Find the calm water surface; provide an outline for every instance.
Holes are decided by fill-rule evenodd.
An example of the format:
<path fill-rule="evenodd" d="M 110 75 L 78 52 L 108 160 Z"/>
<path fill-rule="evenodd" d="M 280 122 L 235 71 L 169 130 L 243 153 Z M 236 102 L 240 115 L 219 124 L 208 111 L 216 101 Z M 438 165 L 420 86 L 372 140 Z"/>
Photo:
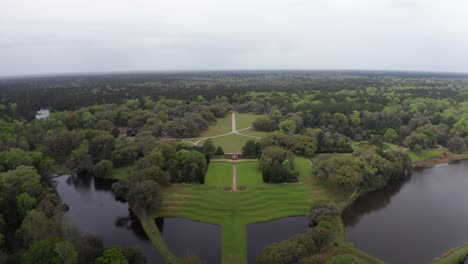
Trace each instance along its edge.
<path fill-rule="evenodd" d="M 163 263 L 161 258 L 156 251 L 146 235 L 139 222 L 129 211 L 127 203 L 116 201 L 115 197 L 110 189 L 112 181 L 90 177 L 62 176 L 55 179 L 57 186 L 57 190 L 61 197 L 63 202 L 69 206 L 69 211 L 65 214 L 71 221 L 79 227 L 81 231 L 99 236 L 103 241 L 105 247 L 117 246 L 134 247 L 142 249 L 149 263 Z"/>
<path fill-rule="evenodd" d="M 255 263 L 256 258 L 262 251 L 265 247 L 274 242 L 285 240 L 295 235 L 306 232 L 308 228 L 308 222 L 307 217 L 288 217 L 277 220 L 268 222 L 252 224 L 247 225 L 247 240 L 248 262 L 252 264 Z"/>
<path fill-rule="evenodd" d="M 355 203 L 344 211 L 342 217 L 346 227 L 346 239 L 355 243 L 357 247 L 389 263 L 401 264 L 410 263 L 428 263 L 434 258 L 451 248 L 456 247 L 468 242 L 468 161 L 463 161 L 456 164 L 448 165 L 441 165 L 431 168 L 415 171 L 412 177 L 403 181 L 391 184 L 382 190 L 376 191 L 359 198 Z"/>
<path fill-rule="evenodd" d="M 217 225 L 208 224 L 181 218 L 157 218 L 157 224 L 168 247 L 174 254 L 180 257 L 193 256 L 198 256 L 208 263 L 213 264 L 221 263 L 221 227 Z"/>

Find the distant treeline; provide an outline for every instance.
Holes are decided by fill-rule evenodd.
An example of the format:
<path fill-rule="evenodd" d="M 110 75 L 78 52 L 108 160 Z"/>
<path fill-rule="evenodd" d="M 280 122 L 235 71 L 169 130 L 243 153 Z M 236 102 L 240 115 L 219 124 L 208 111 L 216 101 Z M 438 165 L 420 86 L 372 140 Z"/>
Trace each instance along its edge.
<path fill-rule="evenodd" d="M 402 93 L 409 93 L 415 96 L 461 100 L 467 98 L 467 91 L 462 89 L 468 86 L 468 76 L 460 74 L 438 73 L 396 72 L 344 71 L 339 72 L 329 71 L 239 71 L 223 72 L 183 72 L 118 74 L 51 76 L 0 79 L 0 98 L 5 102 L 16 103 L 18 107 L 17 113 L 21 118 L 32 119 L 36 110 L 42 107 L 50 107 L 53 111 L 72 110 L 91 105 L 113 103 L 121 103 L 126 99 L 142 99 L 148 96 L 156 99 L 161 96 L 177 99 L 191 100 L 200 95 L 207 99 L 226 96 L 232 101 L 236 94 L 242 94 L 248 91 L 280 91 L 290 93 L 298 93 L 306 91 L 321 91 L 325 93 L 351 89 L 365 89 L 369 87 L 386 88 L 391 88 Z"/>

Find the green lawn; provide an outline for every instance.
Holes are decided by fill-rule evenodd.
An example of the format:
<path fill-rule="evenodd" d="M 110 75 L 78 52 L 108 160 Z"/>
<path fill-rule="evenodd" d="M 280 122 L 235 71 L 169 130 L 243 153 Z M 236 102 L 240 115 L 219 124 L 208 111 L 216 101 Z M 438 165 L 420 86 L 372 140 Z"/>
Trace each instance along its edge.
<path fill-rule="evenodd" d="M 205 179 L 205 184 L 208 185 L 217 186 L 221 187 L 226 186 L 232 187 L 232 171 L 233 171 L 232 167 L 232 163 L 224 162 L 220 162 L 212 161 L 209 166 Z"/>
<path fill-rule="evenodd" d="M 216 186 L 214 182 L 218 181 L 217 176 L 232 173 L 232 163 L 225 161 L 212 161 L 207 175 L 206 184 L 176 184 L 163 188 L 163 202 L 159 211 L 149 215 L 139 215 L 144 229 L 155 247 L 165 260 L 166 263 L 177 263 L 177 258 L 167 247 L 154 222 L 155 217 L 179 217 L 207 223 L 220 225 L 222 229 L 222 263 L 247 263 L 247 247 L 246 228 L 247 224 L 270 221 L 291 216 L 302 216 L 308 214 L 311 204 L 328 201 L 338 203 L 338 207 L 342 209 L 356 198 L 348 199 L 347 196 L 329 189 L 315 179 L 305 180 L 299 183 L 283 184 L 264 184 L 260 173 L 257 169 L 257 161 L 245 161 L 237 163 L 238 186 L 243 185 L 249 186 L 246 190 L 237 192 L 227 192 Z M 333 255 L 350 254 L 362 263 L 383 263 L 378 260 L 357 249 L 350 243 L 344 241 L 344 231 L 340 218 L 333 229 L 335 234 L 334 245 L 327 254 Z M 298 157 L 296 161 L 296 167 L 299 171 L 301 179 L 309 179 L 312 169 L 306 158 Z"/>
<path fill-rule="evenodd" d="M 223 134 L 228 133 L 232 131 L 232 115 L 231 113 L 227 113 L 224 118 L 221 118 L 217 119 L 217 123 L 213 125 L 210 125 L 207 130 L 203 131 L 200 135 L 199 138 L 209 137 Z"/>
<path fill-rule="evenodd" d="M 236 126 L 237 130 L 238 130 L 250 127 L 252 126 L 252 122 L 259 117 L 263 115 L 257 115 L 249 113 L 236 113 Z"/>
<path fill-rule="evenodd" d="M 450 153 L 446 150 L 442 149 L 428 149 L 430 150 L 425 150 L 418 152 L 414 152 L 409 150 L 406 152 L 410 157 L 413 163 L 421 161 L 430 159 L 434 159 L 441 156 L 445 152 Z"/>
<path fill-rule="evenodd" d="M 255 137 L 262 137 L 269 133 L 267 132 L 257 131 L 252 129 L 252 128 L 238 132 L 241 134 Z"/>
<path fill-rule="evenodd" d="M 263 178 L 258 166 L 258 162 L 253 161 L 255 162 L 247 161 L 249 162 L 242 162 L 236 163 L 237 177 L 237 186 L 252 186 L 256 185 L 263 184 Z"/>
<path fill-rule="evenodd" d="M 113 168 L 111 178 L 114 179 L 120 180 L 123 179 L 127 179 L 129 175 L 130 170 L 131 170 L 136 166 L 132 164 L 132 165 L 125 166 L 123 167 Z"/>
<path fill-rule="evenodd" d="M 235 134 L 231 134 L 222 137 L 214 138 L 212 139 L 215 146 L 221 146 L 223 149 L 225 153 L 230 153 L 234 152 L 238 153 L 241 152 L 242 148 L 246 141 L 253 138 L 251 138 Z M 202 145 L 204 141 L 201 141 L 199 145 Z"/>
<path fill-rule="evenodd" d="M 301 181 L 306 181 L 311 179 L 312 177 L 312 167 L 309 161 L 304 157 L 298 157 L 294 160 L 295 168 L 298 172 L 299 170 L 299 176 Z"/>

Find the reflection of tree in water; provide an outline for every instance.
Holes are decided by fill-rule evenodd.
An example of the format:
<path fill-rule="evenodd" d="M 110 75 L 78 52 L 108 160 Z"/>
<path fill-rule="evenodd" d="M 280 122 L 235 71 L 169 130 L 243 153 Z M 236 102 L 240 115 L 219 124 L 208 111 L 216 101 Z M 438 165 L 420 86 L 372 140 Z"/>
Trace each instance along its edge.
<path fill-rule="evenodd" d="M 164 227 L 164 217 L 159 217 L 161 218 L 156 218 L 155 223 L 156 221 L 156 225 L 160 232 L 163 233 Z"/>
<path fill-rule="evenodd" d="M 148 241 L 148 239 L 149 239 L 141 225 L 138 218 L 129 210 L 129 212 L 128 216 L 124 217 L 117 217 L 117 218 L 114 223 L 116 227 L 120 228 L 124 228 L 128 230 L 131 230 L 140 240 L 144 241 Z"/>
<path fill-rule="evenodd" d="M 390 202 L 392 197 L 398 193 L 401 189 L 411 178 L 411 176 L 408 176 L 396 181 L 391 181 L 385 188 L 368 193 L 363 196 L 358 198 L 354 203 L 346 208 L 343 212 L 341 216 L 346 227 L 347 226 L 354 226 L 360 221 L 361 217 L 371 212 L 379 210 L 385 208 Z"/>
<path fill-rule="evenodd" d="M 74 174 L 72 175 L 71 175 L 67 178 L 66 183 L 69 185 L 73 185 L 77 191 L 85 190 L 89 190 L 93 181 L 93 177 L 89 175 L 80 175 Z"/>
<path fill-rule="evenodd" d="M 94 177 L 94 186 L 96 190 L 100 190 L 111 191 L 112 184 L 115 182 L 116 182 L 116 180 L 110 179 L 104 179 L 96 177 Z"/>

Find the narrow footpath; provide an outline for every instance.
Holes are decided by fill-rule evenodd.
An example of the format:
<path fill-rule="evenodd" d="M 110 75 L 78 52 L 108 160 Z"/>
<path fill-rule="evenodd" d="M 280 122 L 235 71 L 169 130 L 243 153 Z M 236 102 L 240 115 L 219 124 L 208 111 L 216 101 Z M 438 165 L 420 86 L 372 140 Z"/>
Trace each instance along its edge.
<path fill-rule="evenodd" d="M 237 190 L 237 181 L 236 166 L 237 165 L 233 164 L 233 176 L 232 191 L 236 192 Z"/>

